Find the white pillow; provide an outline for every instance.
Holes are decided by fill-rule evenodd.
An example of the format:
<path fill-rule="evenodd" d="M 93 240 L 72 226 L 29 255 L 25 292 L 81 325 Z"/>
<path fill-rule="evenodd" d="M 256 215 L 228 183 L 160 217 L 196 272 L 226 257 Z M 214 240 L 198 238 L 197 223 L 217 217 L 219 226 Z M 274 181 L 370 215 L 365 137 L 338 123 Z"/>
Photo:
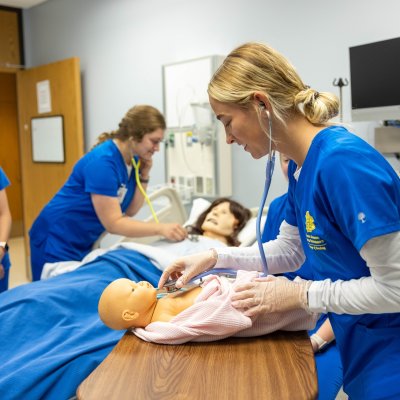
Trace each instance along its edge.
<path fill-rule="evenodd" d="M 189 226 L 195 224 L 195 223 L 200 215 L 211 205 L 211 202 L 205 199 L 201 198 L 196 198 L 193 202 L 192 208 L 191 209 L 190 214 L 187 220 L 183 225 L 184 227 Z"/>
<path fill-rule="evenodd" d="M 241 243 L 241 246 L 249 246 L 253 244 L 255 242 L 256 238 L 256 224 L 257 218 L 253 216 L 246 224 L 243 228 L 238 235 L 238 239 Z M 263 230 L 264 224 L 265 226 L 266 216 L 262 216 L 261 221 L 261 230 Z"/>

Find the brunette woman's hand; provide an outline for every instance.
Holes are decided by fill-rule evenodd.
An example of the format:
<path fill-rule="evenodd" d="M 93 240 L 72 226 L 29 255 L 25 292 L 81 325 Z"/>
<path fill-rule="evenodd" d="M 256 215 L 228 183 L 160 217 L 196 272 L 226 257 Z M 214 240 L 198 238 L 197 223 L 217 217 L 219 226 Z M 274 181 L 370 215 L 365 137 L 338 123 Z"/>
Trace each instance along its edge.
<path fill-rule="evenodd" d="M 161 223 L 159 227 L 160 229 L 160 235 L 169 240 L 176 241 L 180 241 L 184 240 L 187 236 L 187 232 L 185 228 L 181 225 L 177 223 Z"/>

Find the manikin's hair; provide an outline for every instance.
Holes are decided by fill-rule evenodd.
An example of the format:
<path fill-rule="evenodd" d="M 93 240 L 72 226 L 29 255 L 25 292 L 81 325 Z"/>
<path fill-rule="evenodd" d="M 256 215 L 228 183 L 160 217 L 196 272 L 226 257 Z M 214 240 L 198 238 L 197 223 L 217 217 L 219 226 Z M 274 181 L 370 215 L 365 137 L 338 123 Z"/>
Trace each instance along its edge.
<path fill-rule="evenodd" d="M 189 234 L 190 233 L 202 235 L 204 232 L 201 227 L 203 224 L 208 213 L 215 207 L 223 203 L 228 202 L 230 211 L 238 221 L 238 223 L 233 232 L 231 236 L 226 237 L 228 245 L 231 246 L 239 246 L 240 244 L 238 239 L 238 235 L 241 230 L 246 224 L 250 218 L 251 214 L 250 210 L 246 208 L 239 203 L 235 201 L 228 198 L 220 198 L 213 201 L 209 207 L 199 216 L 195 224 L 188 227 Z"/>
<path fill-rule="evenodd" d="M 148 105 L 137 105 L 129 110 L 119 124 L 119 128 L 115 131 L 103 133 L 99 136 L 96 145 L 100 144 L 110 138 L 125 141 L 132 138 L 137 142 L 140 142 L 146 134 L 150 133 L 160 128 L 165 131 L 166 127 L 165 117 L 162 115 L 160 111 L 153 107 Z"/>
<path fill-rule="evenodd" d="M 285 125 L 289 118 L 299 115 L 305 116 L 310 123 L 317 125 L 325 124 L 329 120 L 337 115 L 339 110 L 339 100 L 334 94 L 327 92 L 318 92 L 304 84 L 294 68 L 285 57 L 270 47 L 260 43 L 251 42 L 242 45 L 232 51 L 225 59 L 223 63 L 215 73 L 208 86 L 208 93 L 211 99 L 225 103 L 231 103 L 248 108 L 254 101 L 254 92 L 263 92 L 267 97 L 274 116 Z"/>

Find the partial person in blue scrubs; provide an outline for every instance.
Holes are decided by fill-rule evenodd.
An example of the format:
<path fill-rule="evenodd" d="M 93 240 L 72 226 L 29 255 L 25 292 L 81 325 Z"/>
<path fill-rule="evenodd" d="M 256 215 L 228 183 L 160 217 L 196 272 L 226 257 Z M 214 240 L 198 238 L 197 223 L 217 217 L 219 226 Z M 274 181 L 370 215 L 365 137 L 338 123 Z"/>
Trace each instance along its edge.
<path fill-rule="evenodd" d="M 139 181 L 145 191 L 149 180 L 153 155 L 159 150 L 166 126 L 164 117 L 156 108 L 146 105 L 138 105 L 129 110 L 119 124 L 118 130 L 100 135 L 97 145 L 76 163 L 70 176 L 64 185 L 44 208 L 34 222 L 29 232 L 32 275 L 33 280 L 39 280 L 45 263 L 74 260 L 79 261 L 90 252 L 94 243 L 104 231 L 114 234 L 131 237 L 139 237 L 159 235 L 173 241 L 183 240 L 187 234 L 184 228 L 176 223 L 143 222 L 129 218 L 135 215 L 144 203 L 144 194 L 137 188 L 135 165 L 139 170 Z"/>
<path fill-rule="evenodd" d="M 331 324 L 326 314 L 321 314 L 316 326 L 313 330 L 309 331 L 311 342 L 315 355 L 318 383 L 318 400 L 335 400 L 340 389 L 343 383 L 343 374 L 339 351 L 336 344 Z M 286 193 L 271 201 L 269 206 L 266 220 L 262 235 L 262 241 L 263 243 L 276 239 L 279 233 L 279 229 L 284 219 L 285 211 L 288 199 L 288 194 Z M 306 280 L 313 280 L 314 278 L 312 267 L 306 260 L 300 268 L 293 272 L 282 274 L 293 281 L 297 276 Z M 285 178 L 288 179 L 288 170 L 289 158 L 280 152 L 279 158 L 282 171 Z"/>
<path fill-rule="evenodd" d="M 301 308 L 314 312 L 327 313 L 333 329 L 342 361 L 344 390 L 352 400 L 400 399 L 400 211 L 400 179 L 388 161 L 370 145 L 344 127 L 329 121 L 339 113 L 339 100 L 331 93 L 318 91 L 305 84 L 289 61 L 274 49 L 261 43 L 246 43 L 233 50 L 225 59 L 209 83 L 208 92 L 212 109 L 225 128 L 227 144 L 239 144 L 257 160 L 275 150 L 285 154 L 291 159 L 288 172 L 289 180 L 287 205 L 278 238 L 263 244 L 270 275 L 236 288 L 236 292 L 232 297 L 232 305 L 250 315 Z M 213 267 L 264 270 L 258 248 L 224 248 L 178 259 L 166 268 L 158 283 L 161 287 L 170 275 L 181 275 L 176 284 L 178 288 L 199 272 Z M 297 270 L 305 260 L 312 266 L 313 280 L 298 279 L 294 281 L 272 275 Z M 315 65 L 323 66 L 326 61 L 315 57 Z"/>
<path fill-rule="evenodd" d="M 7 241 L 8 241 L 11 229 L 12 221 L 11 213 L 9 208 L 7 196 L 5 189 L 11 184 L 1 167 L 0 166 L 0 292 L 4 292 L 8 289 L 9 273 L 10 265 L 11 267 L 8 251 L 8 246 Z"/>

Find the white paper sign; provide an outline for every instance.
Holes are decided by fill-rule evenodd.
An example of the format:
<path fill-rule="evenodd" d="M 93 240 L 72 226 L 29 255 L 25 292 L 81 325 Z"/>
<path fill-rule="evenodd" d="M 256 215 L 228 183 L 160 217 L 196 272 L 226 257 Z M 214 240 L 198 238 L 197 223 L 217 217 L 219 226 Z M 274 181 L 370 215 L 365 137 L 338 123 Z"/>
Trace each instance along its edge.
<path fill-rule="evenodd" d="M 33 118 L 31 121 L 32 137 L 32 157 L 34 162 L 52 162 L 59 163 L 64 162 L 64 149 L 63 126 L 63 118 L 60 116 L 54 116 L 50 117 Z"/>
<path fill-rule="evenodd" d="M 51 112 L 52 111 L 51 102 L 50 84 L 49 80 L 47 80 L 43 81 L 37 82 L 37 96 L 38 112 L 39 114 Z"/>

